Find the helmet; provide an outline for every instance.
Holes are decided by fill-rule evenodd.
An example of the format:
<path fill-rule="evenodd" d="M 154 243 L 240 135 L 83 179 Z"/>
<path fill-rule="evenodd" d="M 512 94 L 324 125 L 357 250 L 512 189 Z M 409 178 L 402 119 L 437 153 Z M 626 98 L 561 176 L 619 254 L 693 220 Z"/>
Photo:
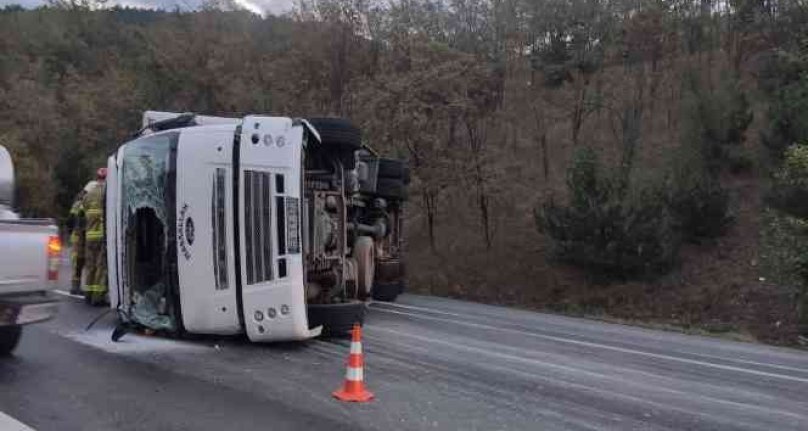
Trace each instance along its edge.
<path fill-rule="evenodd" d="M 103 167 L 102 168 L 98 168 L 97 173 L 97 179 L 102 180 L 106 178 L 107 172 L 107 168 Z"/>

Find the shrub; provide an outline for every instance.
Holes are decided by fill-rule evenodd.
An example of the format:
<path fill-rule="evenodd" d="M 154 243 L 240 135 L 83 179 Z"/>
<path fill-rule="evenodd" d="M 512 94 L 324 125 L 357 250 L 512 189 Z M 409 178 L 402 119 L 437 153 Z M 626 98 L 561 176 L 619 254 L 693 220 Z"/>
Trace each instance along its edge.
<path fill-rule="evenodd" d="M 698 156 L 681 152 L 671 163 L 671 169 L 665 182 L 665 190 L 667 206 L 673 218 L 675 227 L 680 233 L 683 239 L 690 242 L 696 242 L 721 236 L 734 221 L 735 217 L 732 213 L 730 192 L 723 187 L 718 179 L 708 171 Z"/>
<path fill-rule="evenodd" d="M 808 139 L 808 73 L 806 69 L 808 65 L 808 45 L 802 44 L 797 47 L 792 47 L 791 51 L 784 49 L 766 57 L 760 76 L 760 83 L 769 103 L 767 113 L 768 124 L 761 133 L 761 141 L 769 151 L 770 159 L 775 162 L 780 161 L 786 149 L 796 142 L 803 142 Z M 801 37 L 794 35 L 792 41 L 800 41 Z"/>
<path fill-rule="evenodd" d="M 739 149 L 745 138 L 745 133 L 753 118 L 752 112 L 746 96 L 740 89 L 737 79 L 723 79 L 720 87 L 714 92 L 707 91 L 692 77 L 690 83 L 690 91 L 684 102 L 685 112 L 682 131 L 683 145 L 699 153 L 707 169 L 713 173 L 733 164 L 733 158 L 739 153 Z"/>
<path fill-rule="evenodd" d="M 662 194 L 652 188 L 633 190 L 623 188 L 614 173 L 603 173 L 595 153 L 590 148 L 577 152 L 568 171 L 567 185 L 570 197 L 566 206 L 550 199 L 535 212 L 538 229 L 550 238 L 552 256 L 560 261 L 580 267 L 597 279 L 623 279 L 657 275 L 668 271 L 675 261 L 678 249 L 678 241 Z"/>
<path fill-rule="evenodd" d="M 774 179 L 766 197 L 767 203 L 776 209 L 792 216 L 802 218 L 808 218 L 808 144 L 792 145 L 785 150 L 782 166 L 774 175 Z"/>
<path fill-rule="evenodd" d="M 754 171 L 757 165 L 753 155 L 746 148 L 734 148 L 729 150 L 728 159 L 728 166 L 730 173 L 737 175 L 740 174 Z"/>
<path fill-rule="evenodd" d="M 692 242 L 698 242 L 704 239 L 715 238 L 724 234 L 735 218 L 730 209 L 730 194 L 717 180 L 708 175 L 702 174 L 697 174 L 677 180 L 668 190 L 667 200 L 669 209 L 674 220 L 675 226 L 685 240 Z"/>
<path fill-rule="evenodd" d="M 742 146 L 746 130 L 753 119 L 749 104 L 736 79 L 725 79 L 715 92 L 705 91 L 693 76 L 689 83 L 690 91 L 684 102 L 685 115 L 681 133 L 682 141 L 679 150 L 674 156 L 665 183 L 666 201 L 676 229 L 686 241 L 696 242 L 721 236 L 733 222 L 730 193 L 723 187 L 719 179 L 721 173 L 725 168 L 736 174 L 751 169 L 752 163 Z"/>
<path fill-rule="evenodd" d="M 802 284 L 805 276 L 804 268 L 808 254 L 808 223 L 801 219 L 767 208 L 762 211 L 761 224 L 761 247 L 760 251 L 761 271 L 767 280 L 782 286 L 798 286 Z"/>

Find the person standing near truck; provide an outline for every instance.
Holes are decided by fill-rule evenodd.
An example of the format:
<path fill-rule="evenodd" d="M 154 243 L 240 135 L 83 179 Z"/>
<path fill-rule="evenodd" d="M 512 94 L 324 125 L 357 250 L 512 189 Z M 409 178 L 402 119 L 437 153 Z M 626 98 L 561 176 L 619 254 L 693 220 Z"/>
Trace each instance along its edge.
<path fill-rule="evenodd" d="M 98 168 L 96 181 L 89 183 L 81 204 L 85 213 L 86 225 L 84 238 L 86 254 L 86 268 L 87 272 L 86 283 L 83 288 L 85 300 L 92 305 L 100 305 L 104 303 L 107 291 L 106 274 L 106 258 L 104 238 L 104 226 L 103 211 L 105 191 L 106 168 Z"/>
<path fill-rule="evenodd" d="M 83 204 L 83 199 L 86 194 L 87 187 L 94 187 L 95 181 L 92 181 L 78 194 L 71 207 L 68 220 L 68 224 L 70 236 L 72 269 L 71 274 L 71 288 L 70 293 L 76 295 L 82 295 L 81 284 L 82 274 L 85 262 L 85 241 L 86 219 Z"/>

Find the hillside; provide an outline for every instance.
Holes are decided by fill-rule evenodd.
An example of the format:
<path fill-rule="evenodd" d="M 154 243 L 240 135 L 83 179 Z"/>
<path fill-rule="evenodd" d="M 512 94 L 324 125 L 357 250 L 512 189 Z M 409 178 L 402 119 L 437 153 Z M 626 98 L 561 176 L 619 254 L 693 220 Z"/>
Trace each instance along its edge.
<path fill-rule="evenodd" d="M 0 10 L 0 143 L 13 151 L 19 174 L 18 205 L 25 214 L 64 217 L 74 194 L 113 149 L 137 128 L 143 109 L 225 114 L 256 112 L 290 116 L 344 115 L 362 126 L 367 143 L 388 155 L 409 159 L 414 174 L 407 223 L 408 274 L 411 291 L 714 332 L 780 343 L 793 343 L 797 329 L 795 286 L 780 280 L 770 283 L 763 254 L 769 223 L 763 197 L 773 165 L 760 138 L 771 127 L 770 94 L 760 84 L 771 53 L 786 47 L 779 32 L 800 20 L 779 11 L 793 4 L 779 1 L 777 13 L 752 1 L 703 9 L 704 2 L 620 2 L 476 0 L 444 2 L 420 0 L 392 4 L 324 0 L 307 2 L 292 16 L 261 18 L 243 11 L 162 12 L 77 6 Z M 547 224 L 547 213 L 576 197 L 569 178 L 582 151 L 591 151 L 609 185 L 597 195 L 624 217 L 642 213 L 647 227 L 674 235 L 649 234 L 640 240 L 666 255 L 659 268 L 641 262 L 638 274 L 609 264 L 607 278 L 582 262 L 590 257 L 559 253 L 559 233 Z M 673 222 L 656 220 L 648 193 L 686 201 Z M 713 223 L 707 217 L 719 217 L 727 223 L 707 232 L 698 225 Z M 648 256 L 628 249 L 625 259 Z M 695 207 L 708 212 L 680 214 Z M 621 219 L 608 226 L 626 226 Z M 705 190 L 704 200 L 692 203 Z"/>

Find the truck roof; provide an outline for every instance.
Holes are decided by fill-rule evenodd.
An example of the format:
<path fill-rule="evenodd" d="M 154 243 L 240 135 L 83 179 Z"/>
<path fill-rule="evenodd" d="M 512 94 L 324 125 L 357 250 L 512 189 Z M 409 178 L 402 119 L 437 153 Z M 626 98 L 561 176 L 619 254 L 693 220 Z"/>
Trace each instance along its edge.
<path fill-rule="evenodd" d="M 188 112 L 182 113 L 162 111 L 154 111 L 150 110 L 144 112 L 142 120 L 142 128 L 134 136 L 138 136 L 150 128 L 156 131 L 194 126 L 207 126 L 240 125 L 247 117 L 256 117 L 252 115 L 239 118 L 223 117 L 200 115 Z M 292 119 L 288 117 L 281 117 L 290 119 L 294 122 L 300 121 L 314 136 L 319 141 L 321 140 L 319 132 L 305 119 Z M 257 117 L 268 117 L 270 116 L 259 116 Z M 155 130 L 154 126 L 158 126 Z"/>
<path fill-rule="evenodd" d="M 146 128 L 155 123 L 168 120 L 174 119 L 185 116 L 193 116 L 196 125 L 212 125 L 235 124 L 240 124 L 243 119 L 241 118 L 232 118 L 211 116 L 199 115 L 192 113 L 183 113 L 160 111 L 145 111 L 142 120 L 142 127 Z"/>

